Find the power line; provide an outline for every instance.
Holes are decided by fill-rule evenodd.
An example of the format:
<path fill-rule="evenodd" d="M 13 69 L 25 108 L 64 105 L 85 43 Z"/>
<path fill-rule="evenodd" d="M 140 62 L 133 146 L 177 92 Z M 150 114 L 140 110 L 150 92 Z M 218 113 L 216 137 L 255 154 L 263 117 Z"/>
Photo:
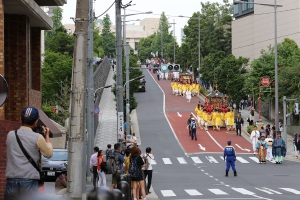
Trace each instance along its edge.
<path fill-rule="evenodd" d="M 104 15 L 104 14 L 110 10 L 115 3 L 115 0 L 110 7 L 104 12 L 98 16 L 94 18 L 96 19 Z"/>

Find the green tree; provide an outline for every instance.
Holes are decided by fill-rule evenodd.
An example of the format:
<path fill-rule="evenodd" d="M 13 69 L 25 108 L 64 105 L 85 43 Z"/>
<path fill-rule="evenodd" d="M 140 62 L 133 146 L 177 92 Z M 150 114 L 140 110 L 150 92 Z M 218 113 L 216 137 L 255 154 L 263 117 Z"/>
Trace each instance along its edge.
<path fill-rule="evenodd" d="M 94 54 L 98 57 L 100 58 L 103 57 L 104 53 L 103 46 L 103 38 L 98 27 L 97 27 L 95 23 L 94 24 Z"/>
<path fill-rule="evenodd" d="M 156 36 L 156 34 L 153 34 L 145 38 L 143 38 L 139 41 L 138 46 L 138 56 L 141 61 L 142 62 L 146 62 L 144 61 L 148 58 L 150 58 L 152 57 L 151 52 L 152 52 L 151 48 L 152 44 L 153 43 Z"/>
<path fill-rule="evenodd" d="M 111 27 L 112 23 L 108 14 L 107 13 L 103 19 L 103 26 L 101 35 L 102 37 L 103 42 L 102 44 L 104 52 L 104 56 L 105 55 L 109 57 L 114 57 L 115 53 L 115 43 L 116 39 L 114 34 L 111 31 Z"/>
<path fill-rule="evenodd" d="M 46 43 L 46 50 L 49 51 L 58 52 L 62 54 L 66 53 L 71 57 L 73 57 L 74 45 L 74 36 L 69 34 L 65 31 L 61 32 L 58 32 L 55 34 L 51 36 L 47 36 Z"/>

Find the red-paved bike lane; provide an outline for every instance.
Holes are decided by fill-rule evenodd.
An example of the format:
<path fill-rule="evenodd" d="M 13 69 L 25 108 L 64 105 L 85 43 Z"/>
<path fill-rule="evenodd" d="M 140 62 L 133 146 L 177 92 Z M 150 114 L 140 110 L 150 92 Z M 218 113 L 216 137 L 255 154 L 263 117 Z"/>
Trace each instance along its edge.
<path fill-rule="evenodd" d="M 186 153 L 223 152 L 223 147 L 227 146 L 227 141 L 231 139 L 232 144 L 235 148 L 237 153 L 248 153 L 252 153 L 252 145 L 244 138 L 240 136 L 236 136 L 235 131 L 227 131 L 224 127 L 219 131 L 212 130 L 211 126 L 208 131 L 209 133 L 197 127 L 197 135 L 198 139 L 197 141 L 193 140 L 189 137 L 187 126 L 187 121 L 192 111 L 195 115 L 194 110 L 201 98 L 197 97 L 192 97 L 191 103 L 187 103 L 187 101 L 184 97 L 180 96 L 176 96 L 172 94 L 171 85 L 171 80 L 157 80 L 156 74 L 149 72 L 164 92 L 165 96 L 165 112 L 168 119 L 180 143 L 184 149 Z M 205 148 L 205 150 L 201 149 L 200 145 Z M 249 152 L 245 149 L 251 150 Z M 241 147 L 242 149 L 238 148 Z"/>

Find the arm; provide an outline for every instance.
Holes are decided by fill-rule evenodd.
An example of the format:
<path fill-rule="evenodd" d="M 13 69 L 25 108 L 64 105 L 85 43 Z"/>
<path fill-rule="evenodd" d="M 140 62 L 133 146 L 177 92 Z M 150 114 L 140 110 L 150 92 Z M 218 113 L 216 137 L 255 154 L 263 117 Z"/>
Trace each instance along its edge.
<path fill-rule="evenodd" d="M 41 154 L 47 158 L 51 158 L 53 154 L 53 148 L 49 138 L 49 133 L 44 140 L 44 137 L 41 135 L 39 135 L 37 139 L 37 143 L 36 141 L 37 146 L 41 153 Z"/>

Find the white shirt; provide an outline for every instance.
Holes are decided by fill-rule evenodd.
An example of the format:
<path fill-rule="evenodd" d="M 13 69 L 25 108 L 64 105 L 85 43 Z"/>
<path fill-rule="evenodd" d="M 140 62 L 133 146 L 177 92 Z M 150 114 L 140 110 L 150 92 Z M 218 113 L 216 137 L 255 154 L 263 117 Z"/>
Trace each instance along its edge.
<path fill-rule="evenodd" d="M 148 156 L 147 153 L 146 153 L 142 156 L 146 156 L 147 160 L 149 164 L 149 166 L 147 170 L 153 170 L 151 162 L 152 164 L 152 160 L 155 160 L 155 158 L 153 154 L 148 153 Z"/>
<path fill-rule="evenodd" d="M 98 161 L 97 157 L 98 153 L 96 151 L 95 153 L 91 155 L 90 162 L 90 168 L 92 168 L 94 166 L 98 166 Z"/>
<path fill-rule="evenodd" d="M 260 136 L 260 132 L 256 130 L 257 131 L 253 130 L 251 133 L 250 138 L 251 140 L 256 139 L 254 140 L 258 140 L 259 136 Z"/>

